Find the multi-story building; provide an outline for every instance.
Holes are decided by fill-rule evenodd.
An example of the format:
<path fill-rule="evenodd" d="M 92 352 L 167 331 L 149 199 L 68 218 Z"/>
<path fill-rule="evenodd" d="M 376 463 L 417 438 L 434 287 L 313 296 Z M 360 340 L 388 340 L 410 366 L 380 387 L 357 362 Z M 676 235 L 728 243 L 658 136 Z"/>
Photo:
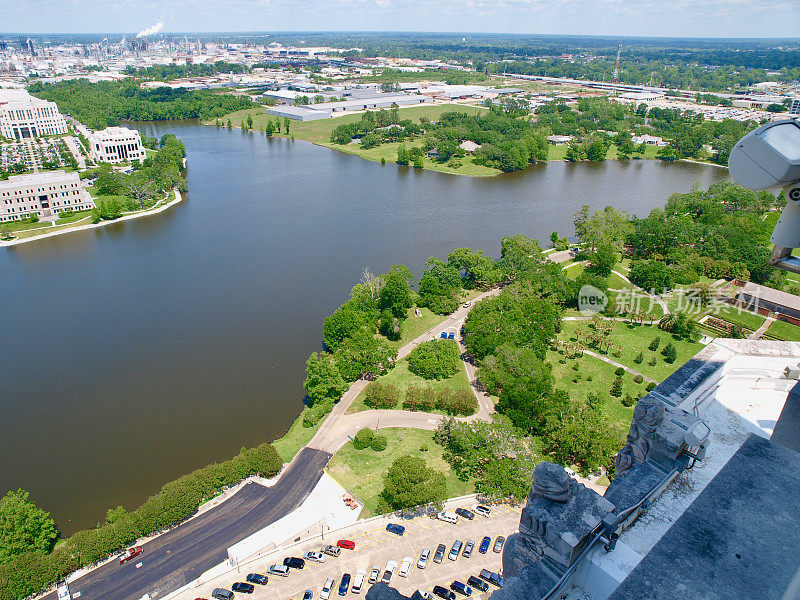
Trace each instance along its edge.
<path fill-rule="evenodd" d="M 146 150 L 142 144 L 139 132 L 125 127 L 110 127 L 89 135 L 89 141 L 92 156 L 96 162 L 117 163 L 137 160 L 142 161 L 146 158 Z"/>
<path fill-rule="evenodd" d="M 22 175 L 12 175 L 5 181 L 0 181 L 0 221 L 8 221 L 17 220 L 35 214 L 41 218 L 52 217 L 68 209 L 81 210 L 94 208 L 94 203 L 91 197 L 81 184 L 77 173 L 67 173 L 62 170 Z"/>
<path fill-rule="evenodd" d="M 44 100 L 31 96 L 26 90 L 18 89 L 0 89 L 0 133 L 4 137 L 17 140 L 44 136 L 66 134 L 68 130 L 66 121 L 60 113 L 55 103 Z"/>

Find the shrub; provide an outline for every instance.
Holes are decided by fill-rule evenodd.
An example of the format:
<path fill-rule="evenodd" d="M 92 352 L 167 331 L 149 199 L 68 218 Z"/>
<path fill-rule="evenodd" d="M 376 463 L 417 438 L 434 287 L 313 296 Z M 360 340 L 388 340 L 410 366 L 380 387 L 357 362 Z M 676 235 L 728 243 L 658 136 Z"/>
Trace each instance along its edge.
<path fill-rule="evenodd" d="M 422 452 L 426 452 L 429 450 L 429 446 L 426 444 L 422 444 L 420 447 L 420 451 Z"/>
<path fill-rule="evenodd" d="M 308 428 L 313 427 L 323 420 L 326 415 L 333 409 L 334 401 L 324 400 L 316 403 L 311 407 L 307 408 L 303 413 L 303 418 L 302 422 L 304 427 Z"/>
<path fill-rule="evenodd" d="M 653 356 L 649 359 L 648 364 L 651 366 L 655 366 L 657 363 L 657 359 L 656 355 L 651 355 Z"/>
<path fill-rule="evenodd" d="M 657 384 L 650 382 L 645 388 L 647 392 L 649 392 L 657 387 Z"/>
<path fill-rule="evenodd" d="M 630 407 L 634 405 L 636 401 L 633 397 L 628 394 L 627 393 L 621 402 L 625 407 Z"/>
<path fill-rule="evenodd" d="M 622 387 L 623 383 L 621 377 L 617 377 L 614 382 L 609 392 L 611 396 L 616 397 L 620 397 L 622 394 Z"/>
<path fill-rule="evenodd" d="M 375 436 L 374 432 L 368 428 L 362 428 L 354 437 L 353 442 L 353 446 L 358 450 L 362 450 L 370 446 L 374 440 Z"/>
<path fill-rule="evenodd" d="M 658 348 L 660 344 L 660 337 L 656 336 L 651 342 L 648 347 L 651 351 L 656 351 Z"/>
<path fill-rule="evenodd" d="M 640 384 L 643 382 L 643 378 L 641 374 L 637 374 L 633 377 L 633 381 L 638 384 Z"/>
<path fill-rule="evenodd" d="M 634 358 L 634 362 L 637 364 L 641 364 L 643 362 L 644 358 L 644 356 L 642 352 L 641 352 Z"/>
<path fill-rule="evenodd" d="M 667 346 L 662 350 L 662 354 L 663 354 L 665 358 L 665 362 L 670 364 L 674 363 L 677 358 L 677 351 L 672 342 L 669 342 Z"/>
<path fill-rule="evenodd" d="M 615 374 L 617 377 L 621 377 L 624 375 L 625 371 L 625 369 L 621 367 L 619 367 L 615 370 Z"/>
<path fill-rule="evenodd" d="M 380 452 L 384 451 L 387 447 L 388 443 L 387 437 L 382 435 L 375 435 L 370 445 L 370 446 L 373 451 Z"/>
<path fill-rule="evenodd" d="M 436 405 L 436 392 L 430 387 L 410 386 L 406 391 L 403 405 L 406 410 L 428 412 L 434 409 Z"/>
<path fill-rule="evenodd" d="M 378 409 L 390 409 L 396 406 L 400 397 L 400 390 L 395 386 L 374 381 L 367 386 L 364 392 L 365 396 L 364 401 L 368 406 Z"/>
<path fill-rule="evenodd" d="M 475 413 L 478 408 L 478 403 L 476 398 L 472 391 L 463 389 L 455 390 L 449 390 L 445 389 L 440 391 L 437 400 L 437 405 L 439 409 L 451 415 L 470 415 Z"/>
<path fill-rule="evenodd" d="M 408 356 L 409 371 L 426 379 L 440 379 L 450 377 L 457 373 L 460 366 L 460 354 L 458 345 L 455 341 L 440 339 L 435 339 L 418 345 Z"/>

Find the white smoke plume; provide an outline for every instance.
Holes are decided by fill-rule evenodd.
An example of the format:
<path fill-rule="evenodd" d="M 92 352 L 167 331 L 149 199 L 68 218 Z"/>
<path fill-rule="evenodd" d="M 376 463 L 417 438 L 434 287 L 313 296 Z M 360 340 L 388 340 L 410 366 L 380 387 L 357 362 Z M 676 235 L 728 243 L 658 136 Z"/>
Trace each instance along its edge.
<path fill-rule="evenodd" d="M 136 37 L 139 38 L 156 34 L 162 30 L 164 26 L 164 22 L 160 21 L 154 25 L 143 30 L 138 33 Z"/>

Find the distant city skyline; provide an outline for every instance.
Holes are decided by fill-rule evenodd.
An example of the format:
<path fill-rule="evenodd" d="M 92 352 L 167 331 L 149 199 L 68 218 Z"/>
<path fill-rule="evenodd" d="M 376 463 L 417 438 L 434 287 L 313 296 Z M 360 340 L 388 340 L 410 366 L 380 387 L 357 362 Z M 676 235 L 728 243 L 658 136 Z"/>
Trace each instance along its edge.
<path fill-rule="evenodd" d="M 800 2 L 789 0 L 708 0 L 701 3 L 688 0 L 440 0 L 434 3 L 415 0 L 196 0 L 178 0 L 171 2 L 116 0 L 105 2 L 94 0 L 0 0 L 0 12 L 4 17 L 0 27 L 1 33 L 136 33 L 163 22 L 163 32 L 330 31 L 392 31 L 451 32 L 668 37 L 719 37 L 796 38 L 800 36 Z"/>

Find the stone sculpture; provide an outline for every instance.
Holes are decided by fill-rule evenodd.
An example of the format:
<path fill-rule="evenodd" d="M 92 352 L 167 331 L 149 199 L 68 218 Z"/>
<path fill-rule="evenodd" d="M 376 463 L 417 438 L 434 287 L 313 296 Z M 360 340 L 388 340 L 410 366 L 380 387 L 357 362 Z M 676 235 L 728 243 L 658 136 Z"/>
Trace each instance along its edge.
<path fill-rule="evenodd" d="M 647 457 L 651 445 L 654 441 L 657 429 L 664 419 L 665 413 L 665 406 L 661 401 L 651 396 L 646 396 L 637 403 L 625 445 L 618 454 L 616 464 L 616 477 L 624 476 L 635 464 L 643 462 Z"/>

